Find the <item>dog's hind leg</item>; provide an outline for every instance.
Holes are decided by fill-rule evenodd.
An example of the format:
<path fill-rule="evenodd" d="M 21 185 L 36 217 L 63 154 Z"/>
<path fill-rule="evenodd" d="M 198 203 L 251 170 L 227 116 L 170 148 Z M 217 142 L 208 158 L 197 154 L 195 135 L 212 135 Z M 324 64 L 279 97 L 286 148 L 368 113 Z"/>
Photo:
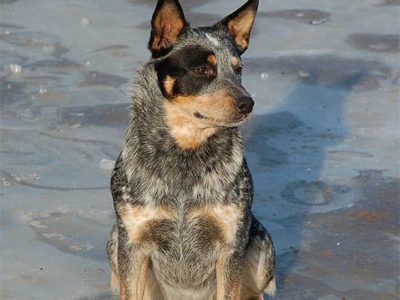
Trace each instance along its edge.
<path fill-rule="evenodd" d="M 118 264 L 117 260 L 118 250 L 118 229 L 116 223 L 112 228 L 107 245 L 107 251 L 109 262 L 109 264 L 111 268 L 111 288 L 113 292 L 113 293 L 118 294 L 119 290 L 119 285 Z"/>
<path fill-rule="evenodd" d="M 267 294 L 271 297 L 273 297 L 276 290 L 276 286 L 274 274 L 275 264 L 275 253 L 272 240 L 269 234 L 259 221 L 253 217 L 252 225 L 250 231 L 249 243 L 245 254 L 242 283 L 241 299 L 246 300 L 262 300 L 264 295 Z"/>

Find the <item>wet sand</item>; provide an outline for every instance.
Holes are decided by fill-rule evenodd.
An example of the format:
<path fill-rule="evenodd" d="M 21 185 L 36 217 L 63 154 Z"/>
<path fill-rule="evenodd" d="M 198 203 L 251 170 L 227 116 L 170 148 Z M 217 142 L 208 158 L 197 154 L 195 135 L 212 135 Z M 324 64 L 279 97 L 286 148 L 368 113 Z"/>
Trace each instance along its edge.
<path fill-rule="evenodd" d="M 277 250 L 278 299 L 359 300 L 371 299 L 392 300 L 399 298 L 399 227 L 400 223 L 399 122 L 399 1 L 353 1 L 262 1 L 250 48 L 244 56 L 244 83 L 255 99 L 255 116 L 242 130 L 246 145 L 246 154 L 255 182 L 254 212 L 271 233 Z M 1 208 L 1 267 L 0 299 L 31 299 L 112 299 L 108 284 L 110 274 L 106 259 L 105 244 L 114 219 L 109 183 L 112 164 L 120 150 L 121 140 L 129 118 L 128 86 L 140 65 L 150 57 L 146 47 L 149 34 L 149 24 L 155 1 L 139 0 L 110 1 L 46 0 L 39 1 L 5 0 L 1 2 L 0 54 Z M 243 2 L 219 1 L 183 1 L 189 21 L 194 25 L 211 24 Z"/>

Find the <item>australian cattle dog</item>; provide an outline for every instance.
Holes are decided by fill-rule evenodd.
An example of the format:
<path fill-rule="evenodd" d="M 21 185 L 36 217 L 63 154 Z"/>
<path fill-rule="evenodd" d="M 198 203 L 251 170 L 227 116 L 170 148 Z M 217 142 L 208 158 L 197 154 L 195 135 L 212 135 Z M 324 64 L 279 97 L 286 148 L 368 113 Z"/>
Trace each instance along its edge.
<path fill-rule="evenodd" d="M 264 299 L 264 293 L 273 296 L 275 289 L 275 253 L 270 235 L 252 213 L 253 189 L 252 178 L 244 156 L 243 143 L 238 127 L 251 116 L 254 104 L 252 97 L 241 84 L 242 68 L 241 56 L 247 48 L 258 6 L 258 0 L 250 0 L 237 10 L 212 26 L 192 28 L 186 20 L 178 0 L 159 0 L 151 21 L 152 28 L 148 46 L 153 57 L 138 73 L 131 90 L 132 108 L 130 122 L 112 175 L 111 186 L 116 218 L 107 247 L 112 273 L 112 286 L 117 289 L 121 300 L 214 300 Z"/>

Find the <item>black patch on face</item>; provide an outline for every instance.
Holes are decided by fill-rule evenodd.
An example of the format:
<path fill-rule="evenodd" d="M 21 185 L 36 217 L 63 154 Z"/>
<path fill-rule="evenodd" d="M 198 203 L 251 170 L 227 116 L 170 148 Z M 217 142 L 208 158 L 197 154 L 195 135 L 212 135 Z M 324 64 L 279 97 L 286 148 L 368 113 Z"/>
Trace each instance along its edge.
<path fill-rule="evenodd" d="M 155 68 L 158 78 L 160 88 L 163 94 L 167 98 L 171 98 L 171 96 L 165 89 L 164 83 L 168 75 L 175 80 L 172 93 L 174 98 L 179 95 L 184 96 L 193 95 L 197 95 L 206 85 L 211 83 L 217 76 L 217 66 L 208 62 L 208 57 L 215 54 L 212 51 L 200 48 L 200 46 L 191 46 L 180 50 L 172 54 L 160 62 L 156 63 Z"/>

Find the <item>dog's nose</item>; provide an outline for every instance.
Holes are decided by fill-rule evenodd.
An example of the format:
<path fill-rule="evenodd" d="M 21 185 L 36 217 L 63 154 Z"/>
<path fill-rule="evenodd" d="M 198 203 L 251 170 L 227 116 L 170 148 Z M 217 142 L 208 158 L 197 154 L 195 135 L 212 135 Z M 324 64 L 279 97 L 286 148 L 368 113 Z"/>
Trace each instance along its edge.
<path fill-rule="evenodd" d="M 240 113 L 245 114 L 247 114 L 251 112 L 253 108 L 254 104 L 254 102 L 252 98 L 250 97 L 240 97 L 237 101 L 236 105 Z"/>

